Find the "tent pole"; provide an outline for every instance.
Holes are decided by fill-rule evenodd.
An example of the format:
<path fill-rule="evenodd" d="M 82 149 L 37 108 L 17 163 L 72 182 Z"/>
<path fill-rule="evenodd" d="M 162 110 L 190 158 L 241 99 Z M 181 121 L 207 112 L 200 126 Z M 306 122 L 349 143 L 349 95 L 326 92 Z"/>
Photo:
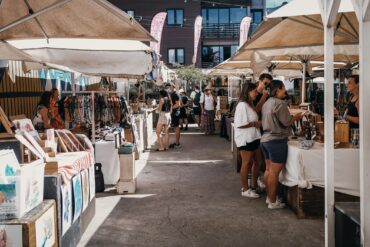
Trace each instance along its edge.
<path fill-rule="evenodd" d="M 92 143 L 95 144 L 95 137 L 96 139 L 95 132 L 95 126 L 96 128 L 95 123 L 95 92 L 91 92 L 92 109 L 92 120 L 91 118 L 92 124 Z"/>
<path fill-rule="evenodd" d="M 306 78 L 307 62 L 305 61 L 303 61 L 303 67 L 302 84 L 302 88 L 301 103 L 305 103 L 306 101 Z"/>
<path fill-rule="evenodd" d="M 360 91 L 360 100 L 359 98 L 360 105 L 359 109 L 360 123 L 360 191 L 361 204 L 360 206 L 361 212 L 361 238 L 362 246 L 370 246 L 370 213 L 369 209 L 370 205 L 370 196 L 369 192 L 370 186 L 370 168 L 369 164 L 370 156 L 370 111 L 367 109 L 370 104 L 370 84 L 368 83 L 370 80 L 370 75 L 368 72 L 370 68 L 370 58 L 368 55 L 370 52 L 370 47 L 367 45 L 370 41 L 370 21 L 366 21 L 361 18 L 360 25 Z"/>
<path fill-rule="evenodd" d="M 0 28 L 0 33 L 5 31 L 9 29 L 25 22 L 36 17 L 54 9 L 60 7 L 65 4 L 71 1 L 72 0 L 62 0 L 62 1 L 49 5 L 46 7 L 34 13 L 21 18 L 15 21 Z"/>
<path fill-rule="evenodd" d="M 72 89 L 72 95 L 75 96 L 76 94 L 75 79 L 75 75 L 72 71 L 71 75 L 71 79 Z"/>
<path fill-rule="evenodd" d="M 324 130 L 325 136 L 324 155 L 325 167 L 324 165 L 325 177 L 325 247 L 335 247 L 335 228 L 334 205 L 335 201 L 334 182 L 335 175 L 334 164 L 334 105 L 334 60 L 334 32 L 335 22 L 341 0 L 324 0 L 326 1 L 317 0 L 321 13 L 322 20 L 324 28 L 324 51 L 325 63 L 324 61 L 325 80 L 324 91 L 325 89 L 324 100 L 324 117 L 325 125 Z"/>

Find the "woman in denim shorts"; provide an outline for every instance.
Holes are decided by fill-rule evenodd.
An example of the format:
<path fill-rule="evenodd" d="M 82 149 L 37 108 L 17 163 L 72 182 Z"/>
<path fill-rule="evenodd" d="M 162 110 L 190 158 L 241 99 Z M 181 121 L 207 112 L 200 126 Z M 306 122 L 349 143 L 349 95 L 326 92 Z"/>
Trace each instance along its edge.
<path fill-rule="evenodd" d="M 301 113 L 291 116 L 288 106 L 285 100 L 286 94 L 286 90 L 282 81 L 278 80 L 273 80 L 270 84 L 270 97 L 263 106 L 262 111 L 262 120 L 263 134 L 261 140 L 261 146 L 266 162 L 265 180 L 267 187 L 267 197 L 266 201 L 269 209 L 277 209 L 282 208 L 286 205 L 278 200 L 277 199 L 277 191 L 279 174 L 284 167 L 287 159 L 288 151 L 288 138 L 291 133 L 291 126 L 295 121 L 300 120 L 303 116 Z"/>

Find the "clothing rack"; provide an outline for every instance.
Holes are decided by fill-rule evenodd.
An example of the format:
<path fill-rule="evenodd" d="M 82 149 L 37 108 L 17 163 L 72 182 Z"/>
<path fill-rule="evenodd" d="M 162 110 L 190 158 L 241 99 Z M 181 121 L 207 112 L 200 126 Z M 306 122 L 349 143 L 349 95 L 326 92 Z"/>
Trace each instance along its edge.
<path fill-rule="evenodd" d="M 92 105 L 92 112 L 94 113 L 95 111 L 95 94 L 111 94 L 124 93 L 126 92 L 116 91 L 109 91 L 100 90 L 96 91 L 82 91 L 84 92 L 76 91 L 61 91 L 61 94 L 71 94 L 74 96 L 76 96 L 76 94 L 80 94 L 91 95 Z M 93 114 L 92 115 L 91 119 L 92 125 L 92 143 L 95 144 L 95 136 L 96 138 L 95 129 L 95 114 Z"/>

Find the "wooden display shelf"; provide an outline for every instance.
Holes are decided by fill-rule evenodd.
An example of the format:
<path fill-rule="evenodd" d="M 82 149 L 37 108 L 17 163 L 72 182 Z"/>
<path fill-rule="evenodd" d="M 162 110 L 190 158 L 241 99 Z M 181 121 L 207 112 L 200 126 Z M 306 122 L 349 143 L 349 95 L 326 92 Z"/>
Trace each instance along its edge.
<path fill-rule="evenodd" d="M 325 213 L 325 193 L 324 188 L 318 187 L 314 185 L 312 189 L 298 188 L 298 186 L 291 187 L 283 186 L 284 196 L 287 203 L 290 208 L 294 211 L 298 219 L 311 218 L 323 218 Z M 359 197 L 349 195 L 338 192 L 335 192 L 335 202 L 354 202 L 359 201 Z"/>
<path fill-rule="evenodd" d="M 0 221 L 0 225 L 13 225 L 11 226 L 22 225 L 22 237 L 23 247 L 37 247 L 37 239 L 43 236 L 45 230 L 44 228 L 40 229 L 37 226 L 38 222 L 44 220 L 43 216 L 47 217 L 46 214 L 49 210 L 53 210 L 54 217 L 53 218 L 54 222 L 53 222 L 53 229 L 47 229 L 54 232 L 49 236 L 54 236 L 54 244 L 51 245 L 54 247 L 58 247 L 57 234 L 57 227 L 56 218 L 57 220 L 56 211 L 56 205 L 54 200 L 46 200 L 39 205 L 19 219 Z M 52 241 L 50 238 L 48 241 Z"/>

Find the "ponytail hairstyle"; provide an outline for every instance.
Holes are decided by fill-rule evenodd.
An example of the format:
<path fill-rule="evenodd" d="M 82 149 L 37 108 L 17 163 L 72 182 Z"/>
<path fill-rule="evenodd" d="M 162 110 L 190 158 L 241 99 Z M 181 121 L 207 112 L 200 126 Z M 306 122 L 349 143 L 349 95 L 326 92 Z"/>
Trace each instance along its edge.
<path fill-rule="evenodd" d="M 270 97 L 276 97 L 276 96 L 278 89 L 282 89 L 284 87 L 284 83 L 280 80 L 272 80 L 269 86 L 270 92 Z"/>

